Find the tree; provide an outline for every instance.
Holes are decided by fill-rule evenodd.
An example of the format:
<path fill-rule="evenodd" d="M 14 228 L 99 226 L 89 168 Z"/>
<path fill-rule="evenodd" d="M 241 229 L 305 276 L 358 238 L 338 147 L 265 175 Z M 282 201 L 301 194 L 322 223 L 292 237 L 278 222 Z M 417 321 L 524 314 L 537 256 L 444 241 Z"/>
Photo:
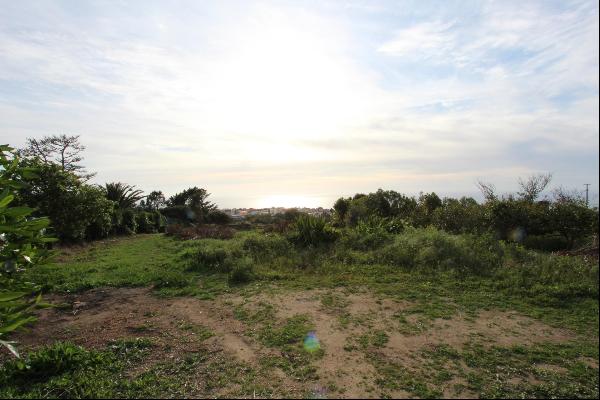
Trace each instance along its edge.
<path fill-rule="evenodd" d="M 531 175 L 525 179 L 519 178 L 518 183 L 521 189 L 517 193 L 520 199 L 530 202 L 534 202 L 548 185 L 552 179 L 552 173 L 548 173 L 546 174 L 537 174 Z"/>
<path fill-rule="evenodd" d="M 74 242 L 101 237 L 105 237 L 110 229 L 113 210 L 115 203 L 106 199 L 104 190 L 95 186 L 85 184 L 73 173 L 62 170 L 60 165 L 52 163 L 45 163 L 38 159 L 28 159 L 23 164 L 37 169 L 37 177 L 29 181 L 27 185 L 21 188 L 18 193 L 19 202 L 23 204 L 37 209 L 35 215 L 44 215 L 49 217 L 56 235 L 61 241 Z"/>
<path fill-rule="evenodd" d="M 185 207 L 192 217 L 188 219 L 193 219 L 199 222 L 204 222 L 206 219 L 210 211 L 216 209 L 216 205 L 206 199 L 211 195 L 204 188 L 193 187 L 185 190 L 170 197 L 166 202 L 168 207 L 174 209 Z"/>
<path fill-rule="evenodd" d="M 561 186 L 552 190 L 552 196 L 555 203 L 575 203 L 581 205 L 586 205 L 585 195 L 580 190 L 574 189 L 569 190 Z"/>
<path fill-rule="evenodd" d="M 133 208 L 137 202 L 144 198 L 142 190 L 135 189 L 135 186 L 126 184 L 119 182 L 114 183 L 105 183 L 106 198 L 116 203 L 119 209 L 124 209 Z"/>
<path fill-rule="evenodd" d="M 480 180 L 478 181 L 477 181 L 476 185 L 479 189 L 483 195 L 485 200 L 488 202 L 492 202 L 498 200 L 498 197 L 496 193 L 496 188 L 494 184 L 487 182 L 485 182 Z"/>
<path fill-rule="evenodd" d="M 442 206 L 442 201 L 439 197 L 434 191 L 430 193 L 421 193 L 419 197 L 419 205 L 425 208 L 428 214 L 430 214 L 436 209 Z"/>
<path fill-rule="evenodd" d="M 595 228 L 593 224 L 597 224 L 598 215 L 597 211 L 589 208 L 578 202 L 560 202 L 554 204 L 550 211 L 551 218 L 555 229 L 567 240 L 569 248 L 573 247 L 577 240 L 593 233 Z"/>
<path fill-rule="evenodd" d="M 335 210 L 337 217 L 339 221 L 344 221 L 348 210 L 349 209 L 350 199 L 346 199 L 342 197 L 341 197 L 334 203 L 333 208 Z"/>
<path fill-rule="evenodd" d="M 83 160 L 81 153 L 86 149 L 79 141 L 79 135 L 70 136 L 64 135 L 60 135 L 46 136 L 41 139 L 27 138 L 27 147 L 20 152 L 25 157 L 40 159 L 44 164 L 53 163 L 58 164 L 64 171 L 73 173 L 87 181 L 95 175 L 94 173 L 87 173 L 82 165 L 78 163 Z"/>
<path fill-rule="evenodd" d="M 35 321 L 35 317 L 30 314 L 33 309 L 42 306 L 40 295 L 34 295 L 40 288 L 22 280 L 21 273 L 24 269 L 31 267 L 44 261 L 46 255 L 45 244 L 54 240 L 44 235 L 44 230 L 49 224 L 48 218 L 33 218 L 32 214 L 34 210 L 28 207 L 13 205 L 19 190 L 25 186 L 27 181 L 33 178 L 35 171 L 31 168 L 21 166 L 13 148 L 6 145 L 0 145 L 0 216 L 0 344 L 8 348 L 18 358 L 18 353 L 12 342 L 3 340 L 3 336 L 12 332 L 26 324 Z"/>
<path fill-rule="evenodd" d="M 146 198 L 146 199 L 141 201 L 140 206 L 144 209 L 150 211 L 155 211 L 165 206 L 166 202 L 164 194 L 160 191 L 152 191 Z"/>

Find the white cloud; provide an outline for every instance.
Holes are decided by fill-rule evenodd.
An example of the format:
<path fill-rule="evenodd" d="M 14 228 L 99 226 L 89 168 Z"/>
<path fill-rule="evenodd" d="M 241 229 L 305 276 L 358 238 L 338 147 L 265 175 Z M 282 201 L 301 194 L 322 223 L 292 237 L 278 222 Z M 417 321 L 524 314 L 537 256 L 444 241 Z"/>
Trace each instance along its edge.
<path fill-rule="evenodd" d="M 1 140 L 21 145 L 26 137 L 62 132 L 83 134 L 90 169 L 99 171 L 98 181 L 122 180 L 149 190 L 159 187 L 170 193 L 190 185 L 204 185 L 226 205 L 244 205 L 226 200 L 246 196 L 283 196 L 287 192 L 321 198 L 384 186 L 409 190 L 469 190 L 477 176 L 504 180 L 534 168 L 527 158 L 510 159 L 513 144 L 525 141 L 557 158 L 598 147 L 598 33 L 597 7 L 583 3 L 560 13 L 546 10 L 540 2 L 517 7 L 500 2 L 485 6 L 476 22 L 431 15 L 430 20 L 387 29 L 389 40 L 372 47 L 374 62 L 356 56 L 355 34 L 346 30 L 353 25 L 315 12 L 261 4 L 237 19 L 200 20 L 202 30 L 153 17 L 148 24 L 160 36 L 124 35 L 116 42 L 117 32 L 96 29 L 82 30 L 65 22 L 65 15 L 48 12 L 49 18 L 66 23 L 52 27 L 0 30 L 0 76 L 18 88 L 0 87 Z M 551 99 L 580 86 L 589 90 L 564 106 Z M 396 72 L 391 79 L 382 75 L 383 67 Z M 138 23 L 136 18 L 121 18 L 119 24 Z"/>

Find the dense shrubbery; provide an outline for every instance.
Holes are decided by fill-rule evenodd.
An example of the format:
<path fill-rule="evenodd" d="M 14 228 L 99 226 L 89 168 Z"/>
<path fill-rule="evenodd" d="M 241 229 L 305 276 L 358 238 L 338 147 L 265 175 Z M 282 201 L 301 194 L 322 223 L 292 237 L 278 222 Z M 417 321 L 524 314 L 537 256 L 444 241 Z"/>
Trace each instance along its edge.
<path fill-rule="evenodd" d="M 431 228 L 424 229 L 410 229 L 406 233 L 395 237 L 393 243 L 385 246 L 374 253 L 374 257 L 377 262 L 388 264 L 411 270 L 417 269 L 423 271 L 450 270 L 462 273 L 470 273 L 480 275 L 489 275 L 501 265 L 503 258 L 503 249 L 499 242 L 489 235 L 453 235 Z"/>
<path fill-rule="evenodd" d="M 214 273 L 227 274 L 231 284 L 257 279 L 273 279 L 284 273 L 295 275 L 300 269 L 329 274 L 333 271 L 350 274 L 365 268 L 382 268 L 428 275 L 432 278 L 446 274 L 456 274 L 463 281 L 475 277 L 486 279 L 490 287 L 507 290 L 545 304 L 556 304 L 579 298 L 598 298 L 598 265 L 583 258 L 544 254 L 525 249 L 522 245 L 497 240 L 492 234 L 451 234 L 433 227 L 423 228 L 408 228 L 398 234 L 375 232 L 357 234 L 356 229 L 345 228 L 341 232 L 340 238 L 329 246 L 295 246 L 285 235 L 250 232 L 244 233 L 229 241 L 209 240 L 188 243 L 188 248 L 182 256 L 191 271 L 210 274 Z"/>
<path fill-rule="evenodd" d="M 432 226 L 453 234 L 467 233 L 476 234 L 494 233 L 499 239 L 523 243 L 532 248 L 550 251 L 570 249 L 580 241 L 598 231 L 598 210 L 588 208 L 580 199 L 563 197 L 553 202 L 547 201 L 534 201 L 537 195 L 523 192 L 519 198 L 512 196 L 502 199 L 493 196 L 484 204 L 477 203 L 474 199 L 464 197 L 460 199 L 447 198 L 441 199 L 434 193 L 421 194 L 417 200 L 392 191 L 384 191 L 380 189 L 376 193 L 358 194 L 351 198 L 339 198 L 334 205 L 335 226 L 355 229 L 344 235 L 343 241 L 357 249 L 375 248 L 377 244 L 385 241 L 385 235 L 381 225 L 398 223 L 398 230 L 386 230 L 391 233 L 400 232 L 403 226 L 423 227 Z M 539 188 L 535 188 L 534 192 L 539 192 Z"/>

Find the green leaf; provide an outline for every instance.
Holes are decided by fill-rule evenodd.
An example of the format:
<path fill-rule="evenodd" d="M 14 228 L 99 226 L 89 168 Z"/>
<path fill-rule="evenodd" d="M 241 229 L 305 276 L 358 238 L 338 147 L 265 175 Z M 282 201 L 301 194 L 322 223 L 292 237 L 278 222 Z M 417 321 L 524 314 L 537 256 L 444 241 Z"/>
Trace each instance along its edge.
<path fill-rule="evenodd" d="M 9 194 L 0 199 L 0 207 L 5 207 L 14 199 L 14 195 Z"/>
<path fill-rule="evenodd" d="M 0 327 L 0 333 L 6 333 L 15 331 L 15 330 L 24 325 L 30 323 L 34 322 L 38 319 L 37 318 L 33 316 L 28 316 L 30 317 L 26 317 L 15 320 L 16 321 L 11 321 L 8 325 Z"/>
<path fill-rule="evenodd" d="M 34 209 L 27 207 L 13 207 L 4 211 L 3 213 L 7 216 L 16 218 L 26 216 L 32 213 Z"/>
<path fill-rule="evenodd" d="M 10 292 L 6 292 L 2 291 L 1 293 L 0 291 L 0 302 L 4 302 L 14 300 L 22 297 L 28 294 L 27 292 L 13 292 L 15 291 Z"/>

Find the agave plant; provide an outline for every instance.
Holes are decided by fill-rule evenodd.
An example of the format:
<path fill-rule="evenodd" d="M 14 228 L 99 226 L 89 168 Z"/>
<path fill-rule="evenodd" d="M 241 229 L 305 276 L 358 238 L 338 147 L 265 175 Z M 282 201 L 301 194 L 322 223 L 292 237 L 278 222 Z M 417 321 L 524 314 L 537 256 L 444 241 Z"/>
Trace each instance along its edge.
<path fill-rule="evenodd" d="M 295 227 L 295 231 L 292 235 L 292 241 L 303 246 L 318 246 L 318 245 L 334 241 L 336 238 L 335 230 L 334 232 L 324 218 L 307 215 L 300 215 L 296 220 L 294 225 Z"/>
<path fill-rule="evenodd" d="M 145 197 L 142 190 L 137 189 L 132 185 L 124 184 L 120 182 L 114 183 L 105 183 L 106 196 L 108 199 L 114 201 L 118 206 L 121 209 L 133 208 L 137 202 Z"/>

